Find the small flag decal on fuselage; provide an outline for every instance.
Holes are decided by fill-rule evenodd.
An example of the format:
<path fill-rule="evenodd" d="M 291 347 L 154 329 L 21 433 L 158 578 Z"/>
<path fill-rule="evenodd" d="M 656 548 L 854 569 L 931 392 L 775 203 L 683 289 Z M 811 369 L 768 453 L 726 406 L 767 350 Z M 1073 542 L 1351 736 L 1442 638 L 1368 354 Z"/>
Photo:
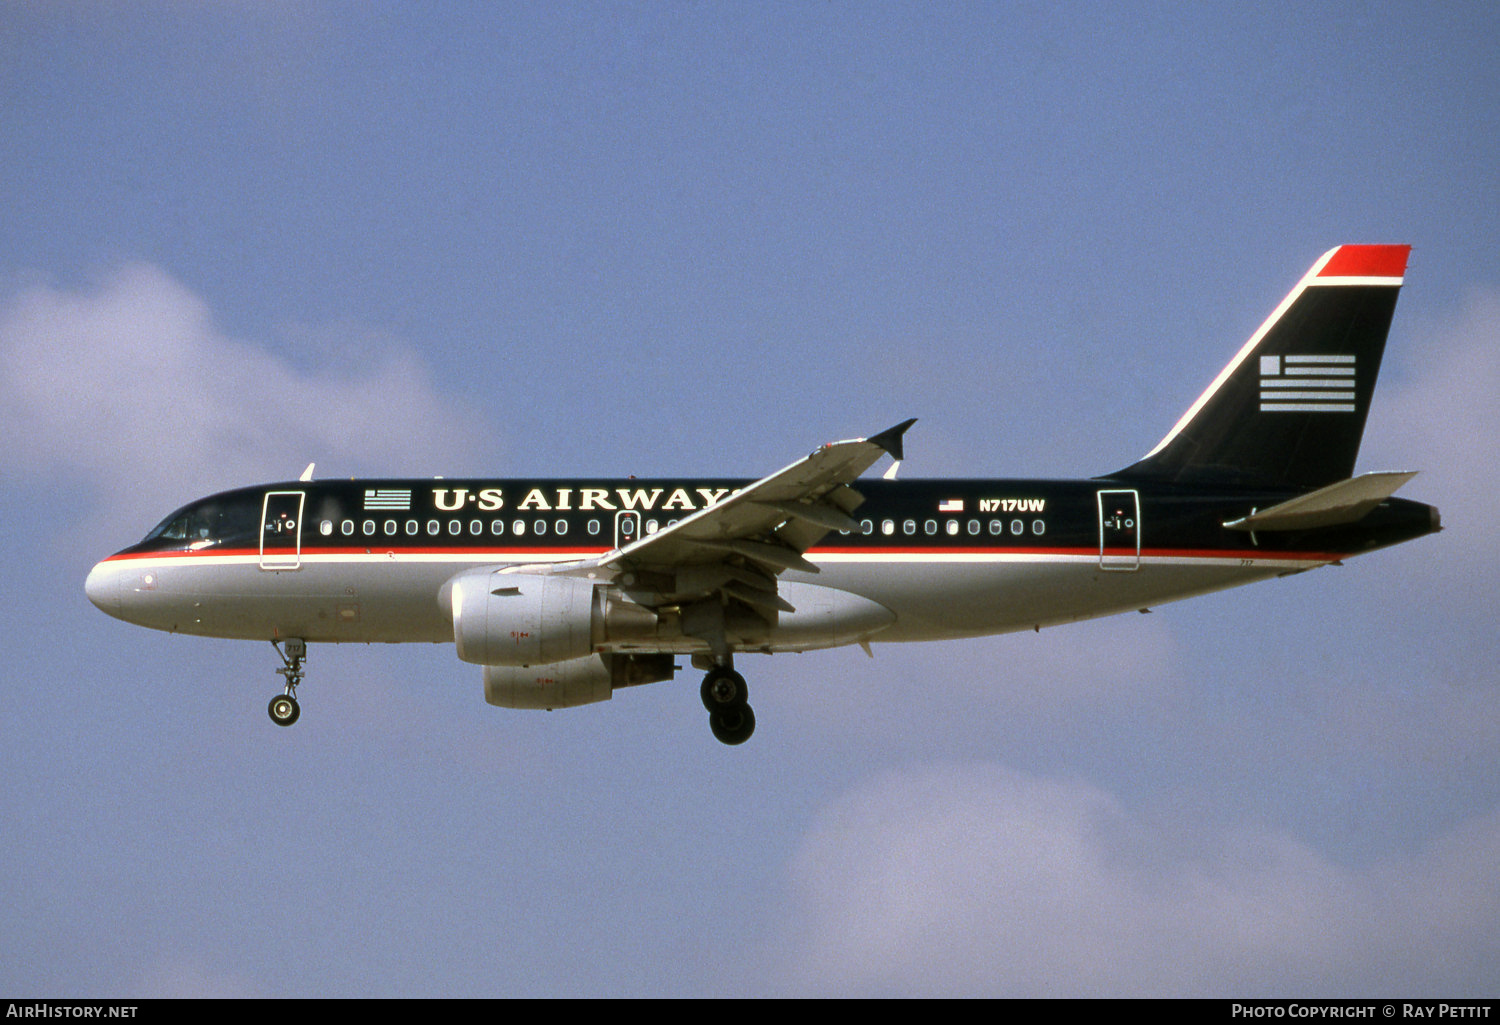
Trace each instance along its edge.
<path fill-rule="evenodd" d="M 411 506 L 411 491 L 407 489 L 366 489 L 364 495 L 364 509 L 368 511 L 409 511 Z"/>
<path fill-rule="evenodd" d="M 1355 413 L 1355 387 L 1356 357 L 1352 355 L 1285 355 L 1287 356 L 1260 356 L 1260 412 L 1314 412 Z"/>
<path fill-rule="evenodd" d="M 962 513 L 964 510 L 964 501 L 961 499 L 950 499 L 941 501 L 938 507 L 939 513 Z"/>

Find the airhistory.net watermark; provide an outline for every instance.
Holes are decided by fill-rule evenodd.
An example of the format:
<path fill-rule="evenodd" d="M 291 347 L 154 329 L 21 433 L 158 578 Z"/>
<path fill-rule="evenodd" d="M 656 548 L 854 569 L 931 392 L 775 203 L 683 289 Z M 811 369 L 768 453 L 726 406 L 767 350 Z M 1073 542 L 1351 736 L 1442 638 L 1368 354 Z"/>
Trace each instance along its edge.
<path fill-rule="evenodd" d="M 40 1001 L 7 1003 L 5 1018 L 40 1018 L 44 1019 L 59 1018 L 134 1018 L 139 1005 L 109 1004 L 80 1004 Z"/>

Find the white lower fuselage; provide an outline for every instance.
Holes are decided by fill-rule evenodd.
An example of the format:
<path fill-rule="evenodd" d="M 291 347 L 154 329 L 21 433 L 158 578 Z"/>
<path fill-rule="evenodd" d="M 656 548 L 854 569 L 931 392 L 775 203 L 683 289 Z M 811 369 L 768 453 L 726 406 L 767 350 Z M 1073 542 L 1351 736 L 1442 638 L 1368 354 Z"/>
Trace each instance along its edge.
<path fill-rule="evenodd" d="M 113 558 L 99 564 L 89 576 L 88 593 L 105 611 L 139 625 L 186 634 L 243 639 L 301 638 L 311 642 L 452 642 L 452 614 L 438 599 L 444 583 L 462 571 L 497 565 L 493 556 L 463 557 L 373 551 L 368 554 L 304 555 L 295 569 L 262 569 L 257 553 L 226 555 L 203 553 Z M 821 573 L 787 572 L 783 581 L 856 594 L 892 612 L 894 619 L 862 639 L 884 642 L 941 640 L 1025 630 L 1141 608 L 1325 564 L 1327 557 L 1145 556 L 1131 569 L 1104 568 L 1098 552 L 906 554 L 813 552 L 808 555 Z M 769 650 L 797 650 L 825 646 L 799 639 L 780 645 L 773 637 Z M 702 645 L 686 638 L 672 650 L 702 650 Z"/>

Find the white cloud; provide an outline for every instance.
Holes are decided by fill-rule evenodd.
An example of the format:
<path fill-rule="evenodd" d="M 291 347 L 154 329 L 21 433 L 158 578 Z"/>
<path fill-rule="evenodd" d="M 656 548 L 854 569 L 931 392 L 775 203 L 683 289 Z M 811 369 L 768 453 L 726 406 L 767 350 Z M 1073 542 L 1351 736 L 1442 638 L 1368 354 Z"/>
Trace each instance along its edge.
<path fill-rule="evenodd" d="M 138 263 L 116 269 L 94 287 L 76 290 L 32 286 L 0 305 L 0 425 L 8 439 L 7 458 L 21 470 L 77 475 L 100 490 L 110 513 L 141 533 L 176 503 L 225 487 L 293 478 L 313 459 L 325 474 L 367 467 L 388 475 L 442 472 L 469 455 L 469 435 L 458 428 L 473 415 L 435 389 L 420 358 L 408 349 L 382 341 L 355 339 L 328 365 L 300 369 L 265 345 L 228 337 L 216 327 L 206 302 L 159 268 Z"/>
<path fill-rule="evenodd" d="M 825 806 L 790 864 L 795 919 L 770 971 L 798 992 L 825 995 L 1351 995 L 1392 992 L 1415 996 L 1491 993 L 1500 979 L 1500 896 L 1493 887 L 1493 870 L 1500 858 L 1500 812 L 1481 816 L 1418 855 L 1359 869 L 1344 868 L 1287 835 L 1261 830 L 1204 835 L 1193 827 L 1145 821 L 1098 787 L 1079 781 L 1033 777 L 990 764 L 933 767 L 883 775 Z"/>

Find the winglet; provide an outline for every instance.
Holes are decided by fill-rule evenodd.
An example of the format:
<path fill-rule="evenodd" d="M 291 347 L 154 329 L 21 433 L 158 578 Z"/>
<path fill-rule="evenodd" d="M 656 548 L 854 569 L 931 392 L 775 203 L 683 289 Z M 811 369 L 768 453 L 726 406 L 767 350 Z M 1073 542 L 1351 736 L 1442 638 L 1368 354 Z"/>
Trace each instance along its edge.
<path fill-rule="evenodd" d="M 889 429 L 867 439 L 868 443 L 876 445 L 898 461 L 904 459 L 902 441 L 904 433 L 916 422 L 916 418 L 911 418 Z"/>

